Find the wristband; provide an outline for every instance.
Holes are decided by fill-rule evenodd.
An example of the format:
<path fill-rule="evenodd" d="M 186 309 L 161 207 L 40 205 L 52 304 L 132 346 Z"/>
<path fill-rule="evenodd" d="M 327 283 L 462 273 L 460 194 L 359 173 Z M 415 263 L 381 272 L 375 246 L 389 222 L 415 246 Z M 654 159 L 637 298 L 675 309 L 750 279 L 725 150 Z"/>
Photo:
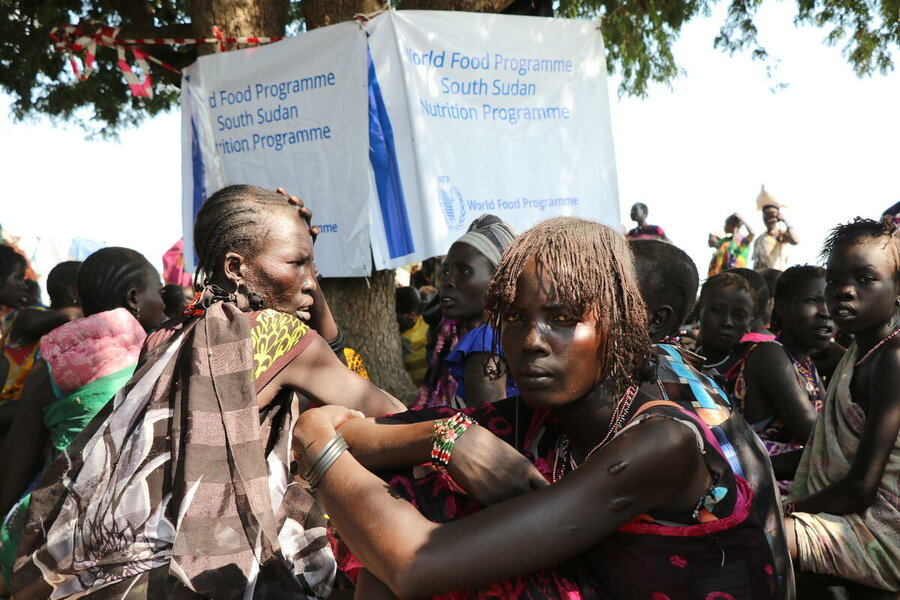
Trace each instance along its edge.
<path fill-rule="evenodd" d="M 316 456 L 309 470 L 304 474 L 304 478 L 309 484 L 311 489 L 315 489 L 320 482 L 322 478 L 342 453 L 348 449 L 348 445 L 341 434 L 337 433 L 327 442 Z"/>
<path fill-rule="evenodd" d="M 345 344 L 345 340 L 342 331 L 338 327 L 338 334 L 336 338 L 328 343 L 334 353 L 340 358 L 342 358 L 344 354 Z"/>
<path fill-rule="evenodd" d="M 431 466 L 440 472 L 445 473 L 456 441 L 462 433 L 466 431 L 470 425 L 474 424 L 474 421 L 463 413 L 458 413 L 449 418 L 434 421 L 434 441 L 431 453 Z"/>

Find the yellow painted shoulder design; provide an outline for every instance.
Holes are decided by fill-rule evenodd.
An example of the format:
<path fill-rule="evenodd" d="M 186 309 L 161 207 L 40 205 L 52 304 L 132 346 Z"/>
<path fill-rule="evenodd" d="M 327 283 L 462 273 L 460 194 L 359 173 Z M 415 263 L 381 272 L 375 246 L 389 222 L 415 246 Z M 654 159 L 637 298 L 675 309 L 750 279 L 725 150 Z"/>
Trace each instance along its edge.
<path fill-rule="evenodd" d="M 309 330 L 308 326 L 297 317 L 269 309 L 259 312 L 251 329 L 251 336 L 254 352 L 254 367 L 253 376 L 255 380 L 261 375 L 300 341 Z"/>

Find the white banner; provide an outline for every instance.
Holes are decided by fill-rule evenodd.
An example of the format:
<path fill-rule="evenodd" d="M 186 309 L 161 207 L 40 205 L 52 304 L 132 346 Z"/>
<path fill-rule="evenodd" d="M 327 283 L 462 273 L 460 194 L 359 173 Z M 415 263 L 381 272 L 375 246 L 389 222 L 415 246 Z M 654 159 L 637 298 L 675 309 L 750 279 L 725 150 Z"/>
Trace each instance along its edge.
<path fill-rule="evenodd" d="M 248 184 L 273 189 L 280 186 L 305 200 L 322 232 L 316 244 L 316 264 L 324 276 L 369 276 L 371 269 L 368 211 L 374 191 L 369 161 L 367 103 L 367 53 L 365 32 L 353 21 L 319 29 L 274 44 L 202 57 L 185 71 L 182 88 L 183 217 L 185 236 L 185 262 L 193 264 L 192 232 L 194 216 L 205 198 L 228 184 Z"/>
<path fill-rule="evenodd" d="M 619 227 L 618 198 L 602 37 L 594 22 L 439 11 L 387 11 L 367 23 L 365 32 L 355 21 L 326 27 L 275 44 L 203 57 L 185 71 L 183 83 L 183 195 L 186 263 L 192 263 L 191 234 L 194 216 L 204 198 L 227 184 L 244 183 L 270 188 L 281 187 L 302 197 L 311 207 L 321 231 L 315 259 L 324 276 L 366 276 L 374 269 L 390 269 L 446 252 L 474 218 L 493 212 L 521 231 L 551 216 L 576 215 Z"/>
<path fill-rule="evenodd" d="M 369 46 L 383 102 L 380 127 L 385 133 L 387 157 L 381 166 L 372 161 L 379 194 L 373 198 L 371 238 L 376 268 L 390 268 L 444 253 L 474 218 L 484 213 L 494 213 L 521 231 L 552 216 L 573 215 L 600 221 L 618 230 L 620 223 L 603 42 L 596 22 L 436 11 L 388 11 L 368 23 Z M 376 112 L 370 88 L 370 114 Z"/>

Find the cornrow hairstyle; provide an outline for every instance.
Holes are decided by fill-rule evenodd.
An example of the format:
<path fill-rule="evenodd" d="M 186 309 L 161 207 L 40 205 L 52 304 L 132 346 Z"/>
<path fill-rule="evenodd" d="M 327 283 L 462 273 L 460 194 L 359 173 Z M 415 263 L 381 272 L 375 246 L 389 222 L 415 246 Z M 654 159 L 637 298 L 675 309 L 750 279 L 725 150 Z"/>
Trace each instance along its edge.
<path fill-rule="evenodd" d="M 6 280 L 18 267 L 27 265 L 25 258 L 10 246 L 3 244 L 0 247 L 0 284 Z"/>
<path fill-rule="evenodd" d="M 274 191 L 248 185 L 232 185 L 221 189 L 206 200 L 195 217 L 194 232 L 194 247 L 198 257 L 198 265 L 194 279 L 195 286 L 204 287 L 210 284 L 215 272 L 224 263 L 227 252 L 250 253 L 258 251 L 265 236 L 265 228 L 270 223 L 274 210 L 283 209 L 293 212 L 296 218 L 300 218 L 298 208 L 290 204 L 288 197 Z M 310 221 L 304 219 L 308 227 Z"/>
<path fill-rule="evenodd" d="M 650 341 L 647 330 L 646 308 L 640 292 L 630 252 L 624 238 L 605 225 L 574 217 L 558 217 L 541 222 L 514 240 L 504 253 L 486 293 L 486 304 L 490 324 L 499 332 L 503 326 L 503 315 L 508 312 L 516 297 L 518 279 L 529 261 L 533 260 L 537 270 L 552 280 L 557 302 L 574 315 L 590 314 L 597 319 L 597 330 L 605 333 L 606 345 L 599 350 L 606 369 L 603 377 L 619 393 L 632 382 L 646 380 L 649 376 Z"/>
<path fill-rule="evenodd" d="M 132 249 L 119 247 L 106 247 L 91 254 L 81 265 L 76 276 L 77 288 L 83 311 L 86 316 L 118 308 L 125 306 L 126 293 L 133 288 L 142 288 L 147 274 L 156 270 L 151 263 L 140 253 Z"/>
<path fill-rule="evenodd" d="M 875 240 L 879 238 L 885 238 L 883 247 L 889 251 L 895 263 L 895 277 L 900 275 L 900 230 L 890 215 L 884 215 L 881 220 L 868 219 L 857 217 L 852 221 L 838 226 L 831 230 L 824 243 L 821 257 L 826 263 L 837 250 L 848 247 L 863 239 L 867 238 Z"/>
<path fill-rule="evenodd" d="M 699 275 L 696 265 L 686 252 L 670 243 L 654 239 L 629 239 L 628 243 L 634 258 L 634 265 L 638 276 L 640 289 L 647 305 L 651 307 L 662 304 L 671 306 L 673 310 L 672 329 L 664 335 L 674 335 L 685 320 L 695 304 L 697 291 L 699 286 Z"/>
<path fill-rule="evenodd" d="M 735 274 L 745 279 L 752 287 L 754 291 L 754 319 L 758 318 L 765 314 L 766 308 L 770 297 L 769 292 L 768 285 L 764 277 L 758 272 L 752 269 L 746 268 L 733 268 L 726 270 L 726 272 Z"/>
<path fill-rule="evenodd" d="M 730 287 L 736 287 L 748 293 L 751 298 L 751 302 L 754 307 L 758 304 L 755 290 L 748 280 L 735 273 L 730 271 L 726 271 L 709 277 L 702 285 L 698 305 L 700 309 L 705 305 L 711 293 Z"/>
<path fill-rule="evenodd" d="M 776 331 L 781 330 L 782 326 L 779 314 L 785 305 L 797 299 L 798 290 L 809 281 L 818 278 L 825 278 L 825 268 L 813 265 L 797 265 L 787 269 L 780 275 L 776 284 L 774 300 L 774 307 L 772 317 L 772 328 Z"/>
<path fill-rule="evenodd" d="M 70 300 L 67 296 L 68 286 L 73 285 L 77 286 L 76 280 L 78 271 L 82 263 L 81 261 L 64 261 L 56 265 L 49 273 L 47 279 L 46 286 L 51 308 L 60 308 L 69 305 Z"/>

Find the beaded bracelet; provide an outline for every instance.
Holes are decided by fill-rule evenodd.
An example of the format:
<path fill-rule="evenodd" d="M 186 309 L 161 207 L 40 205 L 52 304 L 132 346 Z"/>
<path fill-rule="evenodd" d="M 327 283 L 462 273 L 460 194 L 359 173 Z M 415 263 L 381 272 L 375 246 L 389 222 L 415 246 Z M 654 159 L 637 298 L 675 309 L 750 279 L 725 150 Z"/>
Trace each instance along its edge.
<path fill-rule="evenodd" d="M 304 478 L 308 483 L 311 489 L 315 489 L 325 474 L 344 451 L 348 449 L 348 445 L 341 434 L 337 433 L 327 442 L 316 456 L 309 470 L 305 473 Z"/>
<path fill-rule="evenodd" d="M 431 463 L 432 467 L 445 474 L 456 441 L 459 437 L 474 421 L 463 413 L 458 413 L 449 418 L 434 421 L 434 441 L 431 453 Z"/>

